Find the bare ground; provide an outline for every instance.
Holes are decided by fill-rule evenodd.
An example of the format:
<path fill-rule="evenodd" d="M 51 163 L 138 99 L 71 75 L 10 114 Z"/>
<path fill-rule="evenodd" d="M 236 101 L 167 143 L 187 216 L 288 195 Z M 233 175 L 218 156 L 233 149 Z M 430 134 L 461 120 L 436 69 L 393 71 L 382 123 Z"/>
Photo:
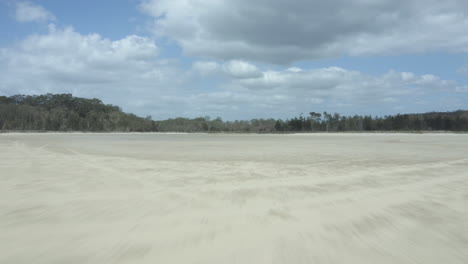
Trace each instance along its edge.
<path fill-rule="evenodd" d="M 466 263 L 468 256 L 468 134 L 321 134 L 305 135 L 107 134 L 32 134 L 0 134 L 0 263 L 293 263 Z"/>

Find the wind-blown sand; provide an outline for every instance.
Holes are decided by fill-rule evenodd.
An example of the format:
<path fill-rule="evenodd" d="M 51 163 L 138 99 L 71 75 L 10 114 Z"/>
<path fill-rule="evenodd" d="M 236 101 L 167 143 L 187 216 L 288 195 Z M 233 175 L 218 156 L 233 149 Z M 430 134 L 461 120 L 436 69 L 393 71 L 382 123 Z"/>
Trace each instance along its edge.
<path fill-rule="evenodd" d="M 243 263 L 392 263 L 468 263 L 468 134 L 351 134 L 273 135 L 175 134 L 0 134 L 0 263 Z"/>

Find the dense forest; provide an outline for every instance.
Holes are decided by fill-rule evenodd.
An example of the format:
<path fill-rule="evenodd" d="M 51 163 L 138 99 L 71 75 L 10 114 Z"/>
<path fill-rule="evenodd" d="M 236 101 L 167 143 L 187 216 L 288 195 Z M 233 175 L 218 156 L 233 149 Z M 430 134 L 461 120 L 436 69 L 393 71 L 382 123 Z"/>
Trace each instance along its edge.
<path fill-rule="evenodd" d="M 48 94 L 44 95 L 28 95 L 0 96 L 0 131 L 17 130 L 40 131 L 129 131 L 148 132 L 152 131 L 169 132 L 251 132 L 262 133 L 285 132 L 327 132 L 350 131 L 468 131 L 468 111 L 442 112 L 437 112 L 421 114 L 401 114 L 381 117 L 363 116 L 343 116 L 337 113 L 331 114 L 326 112 L 322 113 L 312 112 L 285 120 L 265 119 L 254 119 L 247 121 L 224 121 L 220 118 L 212 119 L 208 117 L 190 118 L 176 118 L 158 121 L 154 121 L 150 116 L 143 118 L 132 114 L 124 113 L 120 107 L 103 103 L 101 100 L 74 97 L 70 94 Z"/>

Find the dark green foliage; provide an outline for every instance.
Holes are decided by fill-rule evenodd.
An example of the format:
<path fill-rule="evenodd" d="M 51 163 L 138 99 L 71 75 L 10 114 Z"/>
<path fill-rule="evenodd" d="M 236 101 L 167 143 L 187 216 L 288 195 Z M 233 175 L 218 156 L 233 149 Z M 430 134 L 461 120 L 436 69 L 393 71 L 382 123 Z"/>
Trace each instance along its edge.
<path fill-rule="evenodd" d="M 249 121 L 224 121 L 219 117 L 213 120 L 207 117 L 193 118 L 195 119 L 183 118 L 177 118 L 159 121 L 155 121 L 158 127 L 160 132 L 244 132 L 267 133 L 271 133 L 276 131 L 275 126 L 276 121 L 273 119 L 253 119 Z"/>
<path fill-rule="evenodd" d="M 459 110 L 454 112 L 435 112 L 423 114 L 408 114 L 382 117 L 362 116 L 341 116 L 337 113 L 331 114 L 324 112 L 322 116 L 319 113 L 311 112 L 309 117 L 305 118 L 301 116 L 293 118 L 288 121 L 289 131 L 320 131 L 324 132 L 331 131 L 335 132 L 342 131 L 468 131 L 468 111 L 463 111 Z"/>
<path fill-rule="evenodd" d="M 58 131 L 155 131 L 153 121 L 144 119 L 131 114 L 124 113 L 118 106 L 108 105 L 97 99 L 89 99 L 73 97 L 71 94 L 48 94 L 44 95 L 34 96 L 17 95 L 9 97 L 0 96 L 0 129 L 5 130 L 33 130 Z"/>
<path fill-rule="evenodd" d="M 263 119 L 253 119 L 249 121 L 224 121 L 219 117 L 213 120 L 208 117 L 190 118 L 175 118 L 158 121 L 153 121 L 150 115 L 144 118 L 122 112 L 120 107 L 103 103 L 98 99 L 88 99 L 74 97 L 70 94 L 47 94 L 45 95 L 33 96 L 17 95 L 8 97 L 0 96 L 0 130 L 24 130 L 57 131 L 131 131 L 147 132 L 151 131 L 174 132 L 247 132 L 262 133 L 285 132 L 315 132 L 358 131 L 432 131 L 440 130 L 447 131 L 468 131 L 468 111 L 443 112 L 420 114 L 409 114 L 379 117 L 365 116 L 341 116 L 337 113 L 331 114 L 326 112 L 322 113 L 310 112 L 308 116 L 300 116 L 285 120 Z"/>

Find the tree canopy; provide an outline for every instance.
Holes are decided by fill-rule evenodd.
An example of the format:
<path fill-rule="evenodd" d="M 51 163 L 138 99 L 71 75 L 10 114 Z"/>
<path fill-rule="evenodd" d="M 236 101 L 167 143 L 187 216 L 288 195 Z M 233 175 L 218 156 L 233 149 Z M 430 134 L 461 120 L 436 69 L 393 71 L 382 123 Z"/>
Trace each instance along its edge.
<path fill-rule="evenodd" d="M 213 119 L 208 117 L 188 118 L 180 117 L 157 121 L 152 120 L 151 115 L 144 118 L 128 113 L 124 113 L 120 107 L 109 104 L 105 104 L 99 99 L 90 99 L 75 97 L 70 94 L 47 94 L 43 95 L 28 95 L 0 96 L 0 130 L 60 131 L 122 131 L 129 132 L 133 131 L 146 132 L 152 131 L 171 132 L 248 132 L 263 133 L 286 132 L 328 132 L 351 131 L 432 131 L 436 130 L 451 131 L 468 131 L 468 111 L 442 112 L 436 112 L 421 114 L 401 114 L 378 117 L 356 115 L 352 116 L 343 116 L 337 113 L 317 112 L 310 112 L 307 116 L 301 115 L 284 120 L 280 119 L 262 119 L 223 121 L 220 117 Z"/>

